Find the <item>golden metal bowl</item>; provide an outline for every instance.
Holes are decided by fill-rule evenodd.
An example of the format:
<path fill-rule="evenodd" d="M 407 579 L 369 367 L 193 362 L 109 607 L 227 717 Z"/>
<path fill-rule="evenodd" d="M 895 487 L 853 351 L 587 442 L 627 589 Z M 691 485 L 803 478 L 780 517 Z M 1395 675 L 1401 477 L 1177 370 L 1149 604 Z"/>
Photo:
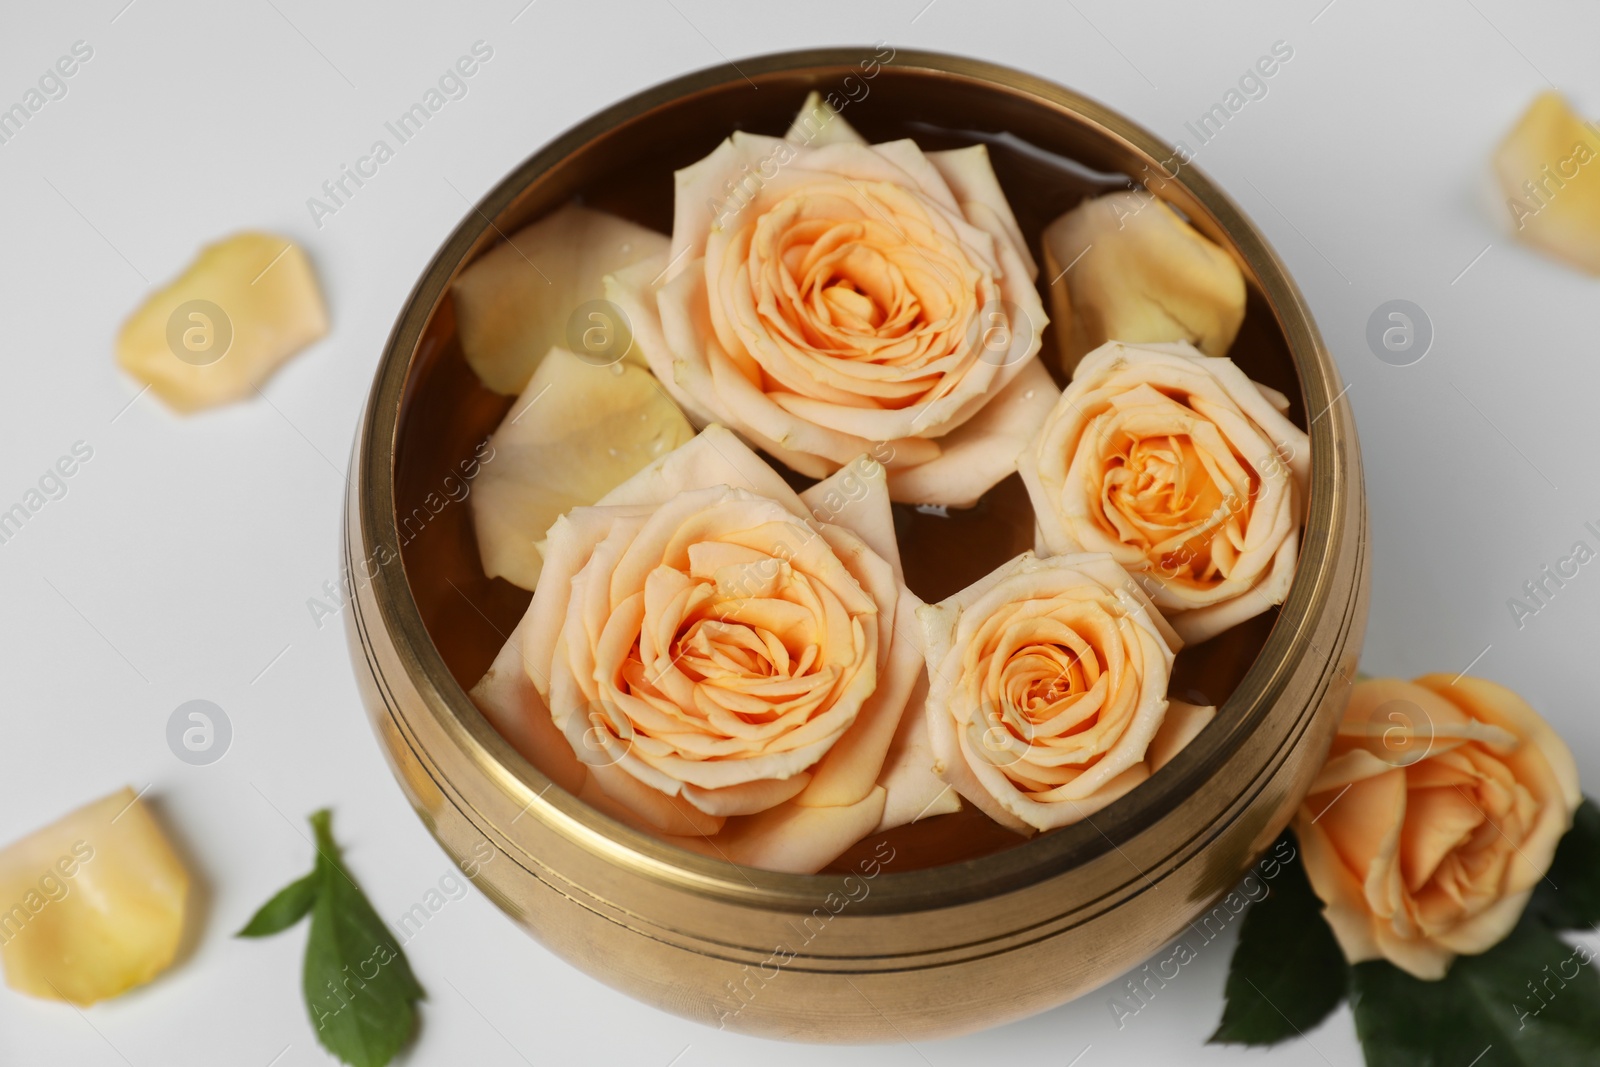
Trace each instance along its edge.
<path fill-rule="evenodd" d="M 1105 107 L 1033 76 L 974 60 L 926 53 L 836 49 L 774 55 L 687 76 L 629 98 L 562 135 L 501 181 L 450 235 L 407 300 L 384 352 L 356 445 L 344 544 L 353 590 L 348 630 L 369 713 L 405 792 L 443 848 L 476 872 L 477 885 L 537 938 L 580 968 L 642 1000 L 713 1026 L 796 1040 L 853 1042 L 950 1035 L 1004 1023 L 1064 1002 L 1106 982 L 1168 943 L 1233 887 L 1286 824 L 1326 753 L 1359 653 L 1367 603 L 1366 513 L 1355 431 L 1334 367 L 1295 285 L 1261 236 L 1229 198 L 1153 136 Z M 538 773 L 491 728 L 466 695 L 522 612 L 529 594 L 482 577 L 467 506 L 454 498 L 474 451 L 511 402 L 480 387 L 460 356 L 448 285 L 465 265 L 514 230 L 580 193 L 590 204 L 669 229 L 673 170 L 701 157 L 735 127 L 781 133 L 811 88 L 850 100 L 846 117 L 873 141 L 912 134 L 932 148 L 989 138 L 997 169 L 1029 238 L 1108 174 L 1140 176 L 1239 260 L 1252 287 L 1247 320 L 1233 355 L 1256 378 L 1285 390 L 1312 439 L 1312 490 L 1297 577 L 1281 610 L 1180 656 L 1179 679 L 1225 698 L 1214 724 L 1151 780 L 1086 822 L 955 863 L 929 833 L 879 841 L 821 875 L 799 876 L 736 867 L 671 847 L 598 814 Z M 956 588 L 1021 547 L 997 536 L 971 545 L 973 573 L 943 575 Z M 1082 166 L 1062 171 L 1050 153 Z"/>

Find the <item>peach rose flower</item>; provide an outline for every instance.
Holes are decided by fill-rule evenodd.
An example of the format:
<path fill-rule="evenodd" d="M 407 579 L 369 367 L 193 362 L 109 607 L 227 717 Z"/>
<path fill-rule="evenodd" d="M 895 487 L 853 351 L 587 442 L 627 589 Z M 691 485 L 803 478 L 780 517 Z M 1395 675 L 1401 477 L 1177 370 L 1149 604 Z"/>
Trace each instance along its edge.
<path fill-rule="evenodd" d="M 1293 574 L 1310 469 L 1308 436 L 1284 417 L 1289 402 L 1282 394 L 1250 380 L 1230 359 L 1207 357 L 1185 343 L 1134 346 L 1110 341 L 1084 357 L 1048 420 L 1017 461 L 1037 517 L 1039 550 L 1054 553 L 1081 551 L 1108 552 L 1137 578 L 1186 644 L 1199 643 L 1284 601 Z"/>
<path fill-rule="evenodd" d="M 1435 674 L 1407 682 L 1391 678 L 1356 684 L 1327 762 L 1294 821 L 1311 884 L 1344 953 L 1351 963 L 1383 958 L 1420 979 L 1441 979 L 1456 955 L 1481 953 L 1503 939 L 1515 926 L 1535 886 L 1544 876 L 1581 800 L 1575 761 L 1564 742 L 1525 701 L 1504 687 L 1479 679 Z"/>
<path fill-rule="evenodd" d="M 823 478 L 865 451 L 885 458 L 894 500 L 966 506 L 1015 469 L 1015 456 L 1059 394 L 1036 357 L 1047 320 L 1033 281 L 1038 272 L 982 146 L 925 153 L 910 139 L 870 146 L 835 114 L 816 138 L 799 121 L 787 140 L 737 132 L 703 160 L 678 172 L 670 251 L 612 275 L 606 294 L 629 315 L 636 342 L 650 366 L 696 425 L 720 422 L 801 474 Z"/>
<path fill-rule="evenodd" d="M 1041 559 L 1026 552 L 949 599 L 920 609 L 930 682 L 926 711 L 937 775 L 999 823 L 1022 833 L 1059 827 L 1087 818 L 1140 784 L 1184 747 L 1212 718 L 1215 710 L 1166 699 L 1170 669 L 1181 642 L 1126 572 L 1105 553 L 1084 553 Z"/>
<path fill-rule="evenodd" d="M 675 843 L 738 863 L 786 871 L 814 872 L 868 833 L 952 807 L 939 799 L 943 787 L 925 768 L 897 766 L 888 754 L 926 751 L 916 716 L 901 716 L 921 669 L 912 613 L 919 601 L 903 586 L 882 465 L 864 457 L 800 496 L 729 431 L 714 425 L 609 493 L 596 506 L 575 508 L 550 528 L 542 577 L 524 619 L 473 694 L 486 715 L 517 749 L 564 787 L 608 814 Z"/>

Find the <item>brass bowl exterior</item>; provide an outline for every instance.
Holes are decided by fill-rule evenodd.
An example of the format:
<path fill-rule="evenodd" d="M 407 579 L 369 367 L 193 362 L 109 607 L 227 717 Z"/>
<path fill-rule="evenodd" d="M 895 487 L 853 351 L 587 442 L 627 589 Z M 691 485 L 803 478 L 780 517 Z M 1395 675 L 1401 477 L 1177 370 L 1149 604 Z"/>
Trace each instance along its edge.
<path fill-rule="evenodd" d="M 835 49 L 770 56 L 676 80 L 621 103 L 557 139 L 494 189 L 446 242 L 413 291 L 387 344 L 357 441 L 346 517 L 345 562 L 356 575 L 346 627 L 370 718 L 407 797 L 448 853 L 465 861 L 489 842 L 498 852 L 477 874 L 477 886 L 544 944 L 580 968 L 639 999 L 709 1025 L 791 1040 L 859 1042 L 952 1035 L 996 1025 L 1052 1007 L 1097 987 L 1169 943 L 1233 886 L 1287 823 L 1326 754 L 1359 654 L 1367 607 L 1366 512 L 1354 425 L 1336 371 L 1300 294 L 1277 257 L 1231 200 L 1190 166 L 1159 188 L 1202 228 L 1231 246 L 1284 334 L 1311 423 L 1313 482 L 1299 574 L 1260 655 L 1202 736 L 1150 782 L 1087 822 L 975 861 L 897 873 L 891 860 L 874 876 L 795 876 L 738 868 L 677 850 L 602 817 L 551 783 L 511 750 L 475 709 L 430 639 L 401 564 L 394 475 L 408 381 L 430 322 L 457 270 L 506 232 L 566 197 L 584 178 L 567 163 L 581 148 L 635 122 L 656 121 L 676 103 L 744 85 L 802 88 L 847 76 L 866 50 Z M 933 110 L 955 94 L 989 93 L 1025 138 L 1031 125 L 1131 174 L 1171 156 L 1161 141 L 1106 108 L 1050 83 L 1005 68 L 957 57 L 901 51 L 879 76 L 914 87 Z M 605 166 L 602 150 L 587 165 Z"/>

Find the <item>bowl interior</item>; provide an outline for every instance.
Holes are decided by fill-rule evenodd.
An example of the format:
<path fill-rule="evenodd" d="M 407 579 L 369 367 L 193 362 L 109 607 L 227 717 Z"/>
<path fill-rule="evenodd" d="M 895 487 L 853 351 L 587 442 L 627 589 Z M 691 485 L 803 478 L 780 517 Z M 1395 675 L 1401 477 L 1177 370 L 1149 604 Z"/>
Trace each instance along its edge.
<path fill-rule="evenodd" d="M 701 159 L 734 129 L 781 136 L 811 89 L 846 99 L 842 116 L 872 142 L 908 137 L 930 150 L 987 142 L 993 164 L 1036 259 L 1044 263 L 1037 238 L 1045 226 L 1086 196 L 1126 187 L 1157 158 L 1102 123 L 1087 100 L 1079 111 L 1013 86 L 913 63 L 889 62 L 868 78 L 857 57 L 767 69 L 744 63 L 745 72 L 642 94 L 567 135 L 533 157 L 485 199 L 475 216 L 487 224 L 451 265 L 451 276 L 516 230 L 575 198 L 669 234 L 673 215 L 673 171 Z M 526 609 L 531 594 L 482 572 L 468 505 L 433 507 L 464 459 L 495 429 L 513 401 L 481 386 L 459 350 L 453 302 L 445 286 L 429 311 L 407 373 L 395 439 L 394 496 L 403 569 L 426 631 L 455 681 L 465 690 L 477 681 Z M 986 495 L 974 509 L 943 516 L 896 504 L 896 518 L 909 586 L 927 601 L 941 600 L 1032 545 L 1032 513 L 1022 484 L 1015 474 Z M 1285 331 L 1240 245 L 1193 192 L 1185 169 L 1156 190 L 1240 261 L 1251 284 L 1246 319 L 1230 355 L 1248 374 L 1291 397 L 1290 419 L 1305 428 L 1305 394 Z M 1212 730 L 1247 710 L 1229 699 L 1258 658 L 1280 613 L 1274 610 L 1177 656 L 1172 695 L 1223 708 Z M 1025 842 L 969 808 L 892 832 L 903 870 L 972 860 Z M 1042 360 L 1055 363 L 1052 334 L 1047 329 Z M 1152 782 L 1118 804 L 1137 804 Z M 1037 280 L 1047 308 L 1050 277 Z M 872 837 L 857 848 L 865 854 L 881 839 Z"/>

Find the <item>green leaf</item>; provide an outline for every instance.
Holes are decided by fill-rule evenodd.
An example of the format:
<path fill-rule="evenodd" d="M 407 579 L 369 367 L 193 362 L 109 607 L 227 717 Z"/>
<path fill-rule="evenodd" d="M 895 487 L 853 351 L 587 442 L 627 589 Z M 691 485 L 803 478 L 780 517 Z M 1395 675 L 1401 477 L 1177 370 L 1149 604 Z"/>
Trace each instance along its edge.
<path fill-rule="evenodd" d="M 1535 918 L 1527 916 L 1504 941 L 1480 955 L 1458 957 L 1442 980 L 1420 981 L 1385 961 L 1368 961 L 1351 967 L 1350 997 L 1368 1067 L 1589 1067 L 1600 1061 L 1600 974 L 1587 964 L 1594 954 L 1586 948 L 1570 946 Z"/>
<path fill-rule="evenodd" d="M 321 885 L 319 875 L 315 871 L 282 889 L 260 908 L 236 937 L 254 938 L 274 935 L 294 925 L 312 909 Z"/>
<path fill-rule="evenodd" d="M 1341 951 L 1321 913 L 1321 903 L 1311 889 L 1297 854 L 1291 862 L 1281 862 L 1278 877 L 1266 882 L 1268 894 L 1246 911 L 1229 968 L 1222 1021 L 1208 1042 L 1249 1045 L 1271 1045 L 1312 1030 L 1344 1000 L 1348 970 Z M 1294 845 L 1294 836 L 1286 831 L 1271 854 L 1280 857 Z"/>
<path fill-rule="evenodd" d="M 412 1038 L 416 1020 L 413 1002 L 425 996 L 395 938 L 342 864 L 331 834 L 331 816 L 324 810 L 312 816 L 319 852 L 315 874 L 321 885 L 313 909 L 303 973 L 304 995 L 318 1039 L 329 1052 L 353 1067 L 383 1067 Z"/>
<path fill-rule="evenodd" d="M 1600 925 L 1600 807 L 1587 797 L 1577 810 L 1572 827 L 1560 842 L 1551 869 L 1535 890 L 1528 909 L 1556 930 L 1592 929 Z"/>

